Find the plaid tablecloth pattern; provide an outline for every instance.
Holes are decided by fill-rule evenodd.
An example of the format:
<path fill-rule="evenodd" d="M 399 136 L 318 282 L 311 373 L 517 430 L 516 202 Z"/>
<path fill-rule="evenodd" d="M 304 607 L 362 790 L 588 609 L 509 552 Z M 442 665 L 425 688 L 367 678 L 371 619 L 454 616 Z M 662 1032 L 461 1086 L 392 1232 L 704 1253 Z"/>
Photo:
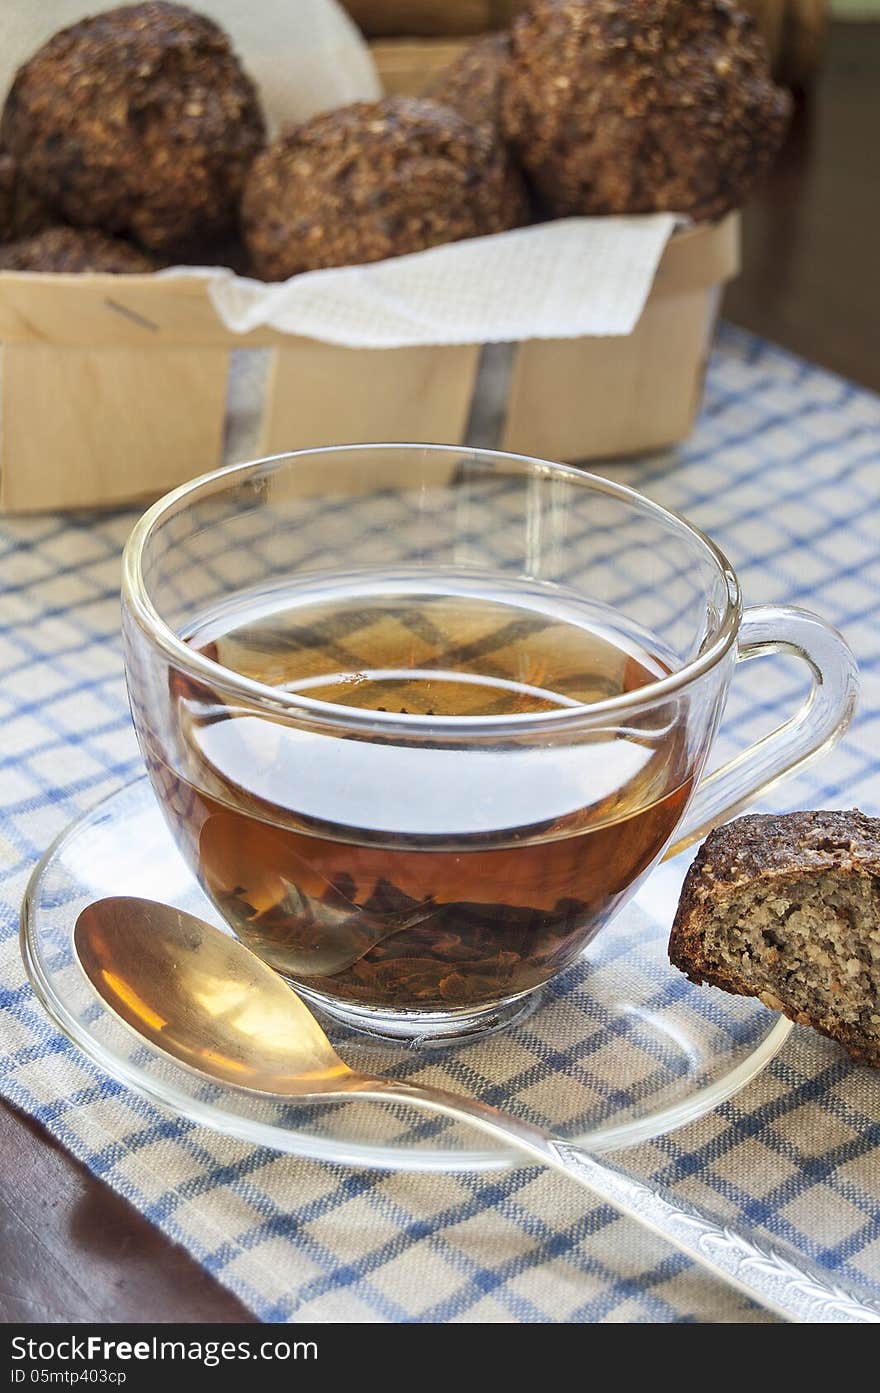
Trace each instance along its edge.
<path fill-rule="evenodd" d="M 140 772 L 125 699 L 118 636 L 119 556 L 133 513 L 7 518 L 0 535 L 0 1092 L 38 1119 L 90 1168 L 188 1249 L 265 1321 L 757 1321 L 771 1319 L 563 1179 L 530 1166 L 504 1173 L 435 1175 L 358 1171 L 275 1155 L 168 1117 L 91 1067 L 49 1026 L 26 983 L 16 939 L 20 896 L 36 858 L 73 817 Z M 688 446 L 670 455 L 603 466 L 604 472 L 683 512 L 718 540 L 739 571 L 748 603 L 782 601 L 811 607 L 842 629 L 857 654 L 862 672 L 861 712 L 836 752 L 779 788 L 762 806 L 781 809 L 808 806 L 880 808 L 880 404 L 875 396 L 729 327 L 712 357 L 703 412 Z M 749 1227 L 784 1238 L 830 1269 L 880 1286 L 880 1075 L 851 1064 L 832 1043 L 797 1027 L 779 1057 L 742 1094 L 698 1123 L 618 1156 L 632 1168 Z M 801 678 L 785 664 L 739 674 L 728 707 L 720 753 L 745 744 L 791 708 Z"/>

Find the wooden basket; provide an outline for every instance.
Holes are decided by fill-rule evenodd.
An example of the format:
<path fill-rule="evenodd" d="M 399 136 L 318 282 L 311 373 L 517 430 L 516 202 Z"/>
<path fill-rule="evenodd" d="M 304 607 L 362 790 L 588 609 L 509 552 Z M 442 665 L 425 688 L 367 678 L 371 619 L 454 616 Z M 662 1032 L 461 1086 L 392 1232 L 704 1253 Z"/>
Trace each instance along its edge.
<path fill-rule="evenodd" d="M 0 509 L 14 511 L 116 505 L 153 496 L 223 462 L 231 353 L 238 348 L 267 348 L 271 358 L 255 451 L 260 455 L 317 445 L 379 440 L 463 441 L 476 384 L 481 345 L 370 350 L 341 348 L 264 329 L 238 336 L 221 324 L 201 277 L 0 274 L 0 279 L 0 341 L 2 345 L 2 394 L 0 398 Z M 663 256 L 645 312 L 629 337 L 526 341 L 515 346 L 500 445 L 506 449 L 569 461 L 658 448 L 684 438 L 694 417 L 721 284 L 738 268 L 738 220 L 734 218 L 675 236 Z"/>
<path fill-rule="evenodd" d="M 258 455 L 328 444 L 408 440 L 458 443 L 465 440 L 483 345 L 372 350 L 342 348 L 267 330 L 237 335 L 222 325 L 200 276 L 44 275 L 4 272 L 0 274 L 0 510 L 9 512 L 114 505 L 150 498 L 229 459 L 227 406 L 234 349 L 266 349 L 271 356 L 257 432 L 244 453 Z M 573 461 L 654 449 L 684 439 L 693 422 L 722 285 L 738 270 L 739 222 L 735 215 L 716 226 L 699 228 L 674 236 L 662 259 L 645 311 L 629 337 L 523 341 L 513 346 L 507 395 L 498 443 L 503 449 Z M 373 44 L 377 65 L 388 92 L 417 91 L 462 42 L 434 39 Z M 516 6 L 515 0 L 458 0 L 458 33 L 505 21 Z M 393 4 L 386 19 L 393 27 L 403 12 L 420 13 L 430 32 L 444 23 L 444 7 Z"/>

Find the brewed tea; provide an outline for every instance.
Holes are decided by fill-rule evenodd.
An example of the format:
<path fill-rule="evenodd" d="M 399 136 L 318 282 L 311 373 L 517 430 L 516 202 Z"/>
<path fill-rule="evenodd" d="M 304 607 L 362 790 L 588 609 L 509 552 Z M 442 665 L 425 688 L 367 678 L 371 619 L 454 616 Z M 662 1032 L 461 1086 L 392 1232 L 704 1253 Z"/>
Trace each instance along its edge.
<path fill-rule="evenodd" d="M 538 715 L 591 704 L 652 683 L 668 673 L 670 661 L 658 644 L 608 610 L 536 582 L 471 573 L 302 578 L 295 586 L 238 599 L 234 608 L 209 614 L 186 636 L 188 643 L 226 667 L 269 686 L 341 707 L 403 716 L 393 727 L 379 716 L 372 730 L 327 731 L 228 704 L 208 687 L 175 674 L 173 693 L 185 742 L 181 768 L 174 772 L 147 748 L 151 773 L 176 830 L 199 867 L 202 884 L 244 942 L 283 974 L 317 992 L 384 1011 L 445 1010 L 513 997 L 537 986 L 573 960 L 667 843 L 688 801 L 694 776 L 673 702 L 634 723 L 566 734 L 532 732 L 518 740 L 493 741 L 492 730 L 461 736 L 468 718 Z M 423 723 L 406 730 L 409 716 L 436 718 L 426 737 Z"/>

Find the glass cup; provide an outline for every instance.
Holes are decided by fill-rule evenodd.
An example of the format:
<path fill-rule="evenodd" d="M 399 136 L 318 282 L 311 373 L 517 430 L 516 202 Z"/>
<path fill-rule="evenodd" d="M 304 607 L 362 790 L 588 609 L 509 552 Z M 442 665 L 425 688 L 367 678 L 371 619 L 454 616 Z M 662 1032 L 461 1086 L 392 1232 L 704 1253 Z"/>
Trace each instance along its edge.
<path fill-rule="evenodd" d="M 515 456 L 456 447 L 392 444 L 310 450 L 231 467 L 194 480 L 159 500 L 135 526 L 124 556 L 123 633 L 132 715 L 153 788 L 185 858 L 232 930 L 315 1006 L 357 1028 L 415 1040 L 458 1039 L 506 1024 L 534 1004 L 538 990 L 577 958 L 665 853 L 682 849 L 839 736 L 851 716 L 856 694 L 856 665 L 842 637 L 812 614 L 771 605 L 742 610 L 738 579 L 717 547 L 689 523 L 627 488 L 572 468 Z M 736 663 L 782 651 L 804 660 L 812 683 L 805 703 L 782 726 L 707 778 L 703 772 Z"/>

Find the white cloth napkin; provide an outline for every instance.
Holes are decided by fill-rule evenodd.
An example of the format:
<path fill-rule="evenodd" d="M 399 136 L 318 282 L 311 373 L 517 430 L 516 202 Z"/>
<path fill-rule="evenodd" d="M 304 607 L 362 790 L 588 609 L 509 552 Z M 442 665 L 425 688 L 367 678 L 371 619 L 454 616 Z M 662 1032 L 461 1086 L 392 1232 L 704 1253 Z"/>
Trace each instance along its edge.
<path fill-rule="evenodd" d="M 459 242 L 373 264 L 309 272 L 272 286 L 239 277 L 228 271 L 209 271 L 211 296 L 221 320 L 233 331 L 244 332 L 263 326 L 350 347 L 387 348 L 406 346 L 630 334 L 642 313 L 658 264 L 677 219 L 671 213 L 644 216 L 567 219 Z"/>

